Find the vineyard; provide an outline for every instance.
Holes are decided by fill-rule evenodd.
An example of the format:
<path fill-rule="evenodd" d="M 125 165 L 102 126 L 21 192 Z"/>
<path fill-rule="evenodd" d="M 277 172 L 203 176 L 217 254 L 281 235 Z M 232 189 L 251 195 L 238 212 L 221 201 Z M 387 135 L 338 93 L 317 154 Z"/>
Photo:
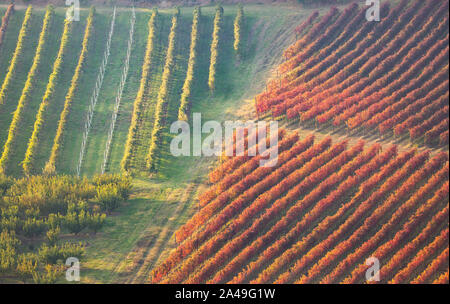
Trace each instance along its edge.
<path fill-rule="evenodd" d="M 233 48 L 234 40 L 229 44 L 220 41 L 233 36 L 236 7 L 225 17 L 223 7 L 206 8 L 206 15 L 198 8 L 183 11 L 165 10 L 137 11 L 133 9 L 118 12 L 114 9 L 110 11 L 81 10 L 81 21 L 64 20 L 65 9 L 51 7 L 46 10 L 29 6 L 26 10 L 16 9 L 11 5 L 4 10 L 1 28 L 0 109 L 2 128 L 0 135 L 1 156 L 0 167 L 3 174 L 19 177 L 44 173 L 57 174 L 91 175 L 107 172 L 127 172 L 139 175 L 159 172 L 168 156 L 165 148 L 170 137 L 167 127 L 179 117 L 188 121 L 192 107 L 199 108 L 193 101 L 209 98 L 208 80 L 216 78 L 218 68 L 222 74 L 230 72 L 224 63 L 228 57 L 233 58 L 238 51 Z M 222 98 L 226 81 L 218 82 L 217 99 Z M 234 50 L 229 54 L 219 54 L 228 47 Z M 211 69 L 205 73 L 200 69 L 209 64 Z M 243 18 L 243 11 L 240 7 L 240 24 Z"/>
<path fill-rule="evenodd" d="M 366 147 L 363 140 L 349 148 L 346 141 L 333 143 L 330 137 L 316 142 L 313 135 L 300 140 L 296 134 L 286 135 L 281 137 L 279 161 L 276 168 L 255 168 L 254 159 L 239 161 L 233 158 L 226 161 L 211 173 L 210 180 L 214 185 L 200 197 L 202 208 L 176 232 L 177 247 L 162 264 L 152 272 L 151 283 L 365 283 L 366 258 L 376 256 L 385 267 L 380 270 L 382 282 L 406 283 L 417 280 L 428 283 L 438 279 L 448 265 L 448 213 L 449 169 L 448 154 L 443 152 L 432 156 L 429 151 L 409 150 L 401 153 L 395 144 L 383 150 L 379 144 Z M 433 272 L 427 269 L 426 262 L 434 259 Z"/>
<path fill-rule="evenodd" d="M 81 7 L 79 20 L 67 18 L 74 8 L 43 5 L 30 0 L 31 5 L 0 4 L 0 265 L 0 283 L 63 283 L 64 258 L 79 255 L 82 265 L 82 283 L 393 283 L 448 283 L 449 255 L 449 0 L 408 0 L 382 1 L 379 21 L 368 21 L 365 3 L 348 1 L 304 1 L 300 4 L 251 4 L 162 7 Z M 250 154 L 263 134 L 245 129 L 244 156 L 173 156 L 170 151 L 172 138 L 171 124 L 179 120 L 191 125 L 195 113 L 201 113 L 202 121 L 278 121 L 280 129 L 266 138 L 267 145 L 277 138 L 278 145 L 267 149 L 278 156 L 274 167 L 259 166 L 264 157 Z M 368 281 L 367 272 L 374 257 L 379 263 L 378 280 Z M 200 129 L 201 139 L 207 137 L 203 125 Z"/>
<path fill-rule="evenodd" d="M 301 38 L 284 52 L 285 61 L 279 67 L 279 76 L 268 83 L 266 91 L 256 96 L 256 108 L 260 116 L 269 113 L 274 117 L 285 116 L 288 120 L 298 119 L 302 125 L 311 123 L 320 128 L 344 129 L 351 134 L 356 134 L 360 131 L 375 133 L 379 136 L 400 139 L 406 136 L 412 141 L 431 146 L 448 146 L 448 96 L 448 43 L 448 1 L 409 1 L 405 0 L 395 5 L 385 2 L 381 8 L 381 22 L 366 22 L 365 9 L 353 4 L 341 10 L 333 8 L 322 17 L 308 20 L 296 30 L 302 34 Z"/>
<path fill-rule="evenodd" d="M 172 234 L 195 210 L 194 198 L 203 187 L 201 179 L 215 161 L 172 157 L 168 152 L 169 124 L 179 118 L 189 121 L 193 112 L 201 112 L 206 118 L 223 120 L 235 117 L 229 106 L 260 90 L 267 69 L 256 63 L 272 54 L 275 61 L 292 40 L 291 34 L 297 18 L 305 16 L 307 12 L 291 12 L 287 9 L 251 7 L 247 17 L 244 7 L 232 6 L 171 9 L 107 8 L 81 8 L 79 21 L 66 19 L 66 7 L 53 7 L 0 5 L 2 19 L 0 42 L 0 83 L 2 95 L 0 110 L 1 207 L 0 219 L 2 234 L 0 282 L 53 282 L 61 269 L 59 260 L 71 252 L 81 253 L 86 271 L 85 282 L 144 282 L 151 270 L 173 247 Z M 35 201 L 43 206 L 57 200 L 63 205 L 55 209 L 26 211 L 26 205 L 18 205 L 18 212 L 7 208 L 6 202 L 16 201 L 27 180 L 41 190 L 35 192 Z M 108 178 L 110 172 L 133 176 L 132 191 L 129 197 L 119 195 L 113 186 L 98 187 L 92 179 L 103 173 Z M 215 79 L 213 97 L 208 85 L 211 49 L 216 55 L 212 73 Z M 56 258 L 49 260 L 40 256 L 39 249 L 52 251 Z M 263 43 L 263 35 L 279 43 L 276 49 Z M 83 185 L 89 193 L 78 193 L 75 185 L 67 191 L 66 184 Z M 221 14 L 220 22 L 214 22 L 218 10 Z M 82 204 L 72 206 L 73 200 L 81 200 Z M 228 65 L 239 56 L 239 64 Z M 51 224 L 56 215 L 59 225 Z M 114 234 L 119 242 L 110 242 Z M 111 212 L 122 215 L 109 217 Z M 33 196 L 27 192 L 27 200 Z"/>
<path fill-rule="evenodd" d="M 297 134 L 283 131 L 280 135 L 278 164 L 273 168 L 258 168 L 258 157 L 235 157 L 224 161 L 209 174 L 210 188 L 198 197 L 201 209 L 174 233 L 177 245 L 164 262 L 152 271 L 149 282 L 157 283 L 365 283 L 370 257 L 376 257 L 382 266 L 378 273 L 381 283 L 448 283 L 448 233 L 449 171 L 448 152 L 401 147 L 394 144 L 384 145 L 344 139 L 336 141 L 326 136 L 314 141 L 314 134 L 301 138 Z M 364 9 L 355 4 L 340 8 L 332 8 L 322 16 L 315 12 L 295 29 L 298 40 L 284 51 L 283 62 L 278 68 L 277 75 L 254 100 L 259 118 L 286 118 L 290 128 L 294 119 L 300 120 L 300 129 L 312 123 L 321 134 L 328 128 L 345 128 L 350 137 L 355 137 L 358 129 L 364 132 L 376 132 L 378 137 L 401 137 L 408 131 L 410 140 L 420 145 L 448 147 L 448 1 L 401 1 L 396 5 L 386 3 L 381 6 L 381 22 L 367 23 Z"/>

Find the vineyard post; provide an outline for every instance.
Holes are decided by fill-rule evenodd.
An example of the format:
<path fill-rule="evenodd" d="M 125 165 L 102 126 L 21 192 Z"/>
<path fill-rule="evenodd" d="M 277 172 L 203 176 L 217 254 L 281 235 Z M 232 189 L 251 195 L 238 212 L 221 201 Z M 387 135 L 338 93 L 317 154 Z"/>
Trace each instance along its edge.
<path fill-rule="evenodd" d="M 111 40 L 113 35 L 116 16 L 116 7 L 114 7 L 110 30 L 107 37 L 107 41 L 103 58 L 98 75 L 96 80 L 95 87 L 93 93 L 91 97 L 90 105 L 86 117 L 85 128 L 82 142 L 79 155 L 79 159 L 76 171 L 78 177 L 81 172 L 81 167 L 83 162 L 85 151 L 89 133 L 91 126 L 95 108 L 99 95 L 100 90 L 102 86 L 107 63 L 110 53 Z"/>

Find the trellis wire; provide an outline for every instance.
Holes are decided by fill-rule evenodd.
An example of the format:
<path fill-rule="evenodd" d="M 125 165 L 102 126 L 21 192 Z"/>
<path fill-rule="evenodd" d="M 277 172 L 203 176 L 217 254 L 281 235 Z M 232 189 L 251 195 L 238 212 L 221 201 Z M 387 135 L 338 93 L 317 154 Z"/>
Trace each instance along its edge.
<path fill-rule="evenodd" d="M 130 23 L 131 24 L 129 34 L 128 46 L 127 51 L 126 57 L 122 73 L 120 82 L 115 100 L 115 104 L 111 119 L 110 130 L 109 128 L 108 137 L 105 146 L 103 161 L 101 168 L 101 174 L 104 174 L 107 168 L 110 150 L 111 145 L 116 122 L 121 100 L 123 91 L 126 81 L 129 67 L 129 63 L 133 41 L 134 30 L 135 20 L 135 10 L 133 6 L 132 11 L 132 15 Z"/>
<path fill-rule="evenodd" d="M 86 116 L 85 125 L 85 129 L 80 150 L 79 159 L 77 167 L 77 176 L 81 176 L 80 175 L 81 168 L 85 152 L 87 141 L 94 113 L 94 111 L 98 98 L 100 90 L 102 86 L 103 81 L 106 67 L 110 53 L 110 48 L 112 37 L 114 30 L 115 21 L 116 13 L 116 7 L 114 7 L 112 19 L 105 50 L 102 63 L 99 71 L 92 96 L 91 96 L 89 108 Z"/>

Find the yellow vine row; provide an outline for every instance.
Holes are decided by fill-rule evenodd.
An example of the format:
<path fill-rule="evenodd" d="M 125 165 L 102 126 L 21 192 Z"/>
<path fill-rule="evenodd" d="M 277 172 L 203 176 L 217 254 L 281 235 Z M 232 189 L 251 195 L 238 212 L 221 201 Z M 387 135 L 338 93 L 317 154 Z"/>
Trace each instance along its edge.
<path fill-rule="evenodd" d="M 6 97 L 7 91 L 14 75 L 18 61 L 18 59 L 21 55 L 23 50 L 23 45 L 28 32 L 30 26 L 30 22 L 32 15 L 32 6 L 30 5 L 27 9 L 25 15 L 20 32 L 18 37 L 18 41 L 9 66 L 8 71 L 3 82 L 2 86 L 0 90 L 0 105 L 4 104 Z"/>
<path fill-rule="evenodd" d="M 43 22 L 43 24 L 33 62 L 28 74 L 22 93 L 12 119 L 7 137 L 0 160 L 0 173 L 2 172 L 6 173 L 7 163 L 9 159 L 16 134 L 17 134 L 23 111 L 26 105 L 28 100 L 32 93 L 33 87 L 38 70 L 42 55 L 49 32 L 49 30 L 54 12 L 54 8 L 50 5 L 47 8 Z"/>
<path fill-rule="evenodd" d="M 67 120 L 70 110 L 71 105 L 82 74 L 82 69 L 85 63 L 88 51 L 88 46 L 93 30 L 93 25 L 95 13 L 95 9 L 91 8 L 88 18 L 82 44 L 82 48 L 78 62 L 73 76 L 71 82 L 71 84 L 65 99 L 63 111 L 61 113 L 54 141 L 51 152 L 50 157 L 44 168 L 44 173 L 49 174 L 54 174 L 56 171 L 56 161 L 59 155 L 63 138 L 64 131 Z"/>
<path fill-rule="evenodd" d="M 148 81 L 150 71 L 151 63 L 151 59 L 153 52 L 155 43 L 156 33 L 156 24 L 158 15 L 158 11 L 154 9 L 148 24 L 148 33 L 146 49 L 142 71 L 139 89 L 134 103 L 132 116 L 127 138 L 127 141 L 125 146 L 124 155 L 121 162 L 121 166 L 122 170 L 126 172 L 130 170 L 131 161 L 132 153 L 132 149 L 136 140 L 138 124 L 138 121 L 142 111 L 142 105 L 145 93 L 147 91 Z"/>
<path fill-rule="evenodd" d="M 24 160 L 23 159 L 22 165 L 24 172 L 27 175 L 34 173 L 34 159 L 39 143 L 40 132 L 45 121 L 45 111 L 50 103 L 56 88 L 60 71 L 63 64 L 63 57 L 67 48 L 70 35 L 72 22 L 69 19 L 65 20 L 63 32 L 57 56 L 53 64 L 53 69 L 50 75 L 44 95 L 38 110 L 35 121 L 32 134 L 29 140 Z"/>
<path fill-rule="evenodd" d="M 192 27 L 191 32 L 191 36 L 190 53 L 188 62 L 188 66 L 185 81 L 182 89 L 181 100 L 180 105 L 178 113 L 178 119 L 181 120 L 187 121 L 189 116 L 190 107 L 190 103 L 189 99 L 191 95 L 191 92 L 194 75 L 194 70 L 196 62 L 196 48 L 198 40 L 198 32 L 199 20 L 201 15 L 201 11 L 199 7 L 196 7 L 193 14 L 194 14 Z"/>
<path fill-rule="evenodd" d="M 216 69 L 218 58 L 218 51 L 220 34 L 222 17 L 223 15 L 223 9 L 220 5 L 216 8 L 216 12 L 214 20 L 214 24 L 211 47 L 211 55 L 209 71 L 208 86 L 212 94 L 214 92 L 215 88 Z"/>
<path fill-rule="evenodd" d="M 9 20 L 11 16 L 14 11 L 14 5 L 12 2 L 8 7 L 3 17 L 2 16 L 2 20 L 0 28 L 0 48 L 3 43 L 6 32 L 8 26 Z"/>
<path fill-rule="evenodd" d="M 181 13 L 178 8 L 172 19 L 172 24 L 169 36 L 169 40 L 165 64 L 162 78 L 162 82 L 158 93 L 154 124 L 151 137 L 149 150 L 147 156 L 147 169 L 151 171 L 157 171 L 157 154 L 158 146 L 161 142 L 164 121 L 163 117 L 169 102 L 169 91 L 168 93 L 169 82 L 172 72 L 174 64 L 174 55 L 176 39 L 176 32 L 178 24 L 178 18 Z"/>
<path fill-rule="evenodd" d="M 242 41 L 242 36 L 243 16 L 243 8 L 242 4 L 238 4 L 238 10 L 234 23 L 234 49 L 238 55 L 241 53 Z"/>

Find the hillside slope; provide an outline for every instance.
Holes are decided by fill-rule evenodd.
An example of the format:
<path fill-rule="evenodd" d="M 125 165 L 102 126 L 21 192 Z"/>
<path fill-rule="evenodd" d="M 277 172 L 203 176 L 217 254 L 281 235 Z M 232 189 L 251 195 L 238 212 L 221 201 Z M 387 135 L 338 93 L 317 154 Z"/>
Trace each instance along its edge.
<path fill-rule="evenodd" d="M 81 21 L 64 23 L 65 8 L 56 8 L 49 28 L 52 33 L 42 46 L 46 53 L 37 65 L 31 94 L 26 91 L 43 25 L 45 9 L 33 6 L 31 19 L 26 18 L 25 7 L 18 7 L 10 19 L 0 53 L 0 83 L 7 93 L 0 107 L 0 148 L 4 158 L 1 169 L 13 178 L 42 173 L 51 158 L 46 172 L 91 177 L 103 171 L 133 176 L 133 191 L 129 199 L 107 217 L 104 228 L 96 235 L 80 234 L 71 238 L 87 242 L 86 255 L 82 261 L 82 283 L 273 283 L 309 283 L 364 282 L 365 260 L 374 255 L 382 261 L 385 282 L 433 282 L 448 279 L 448 107 L 448 1 L 387 1 L 382 9 L 381 22 L 366 22 L 364 8 L 354 5 L 314 9 L 285 5 L 245 5 L 240 50 L 236 53 L 234 40 L 237 6 L 227 5 L 222 8 L 207 5 L 200 10 L 194 72 L 188 76 L 194 7 L 154 10 L 118 8 L 114 19 L 113 8 L 81 9 Z M 173 157 L 169 152 L 171 123 L 177 121 L 185 83 L 191 75 L 187 114 L 201 113 L 203 122 L 211 120 L 277 119 L 284 130 L 280 132 L 279 161 L 275 168 L 259 168 L 256 158 Z M 121 103 L 116 109 L 118 90 L 122 84 Z M 94 108 L 91 96 L 98 96 Z M 129 67 L 123 77 L 128 55 Z M 4 14 L 6 6 L 0 6 L 0 14 Z"/>
<path fill-rule="evenodd" d="M 405 1 L 390 5 L 387 1 L 381 9 L 381 22 L 367 22 L 365 18 L 365 8 L 358 9 L 356 5 L 351 5 L 340 12 L 332 10 L 312 28 L 310 33 L 286 50 L 284 54 L 286 61 L 279 66 L 279 78 L 271 80 L 268 84 L 269 90 L 258 95 L 256 105 L 259 116 L 269 112 L 274 117 L 286 117 L 291 125 L 300 120 L 299 127 L 316 127 L 322 132 L 328 132 L 392 140 L 406 144 L 410 143 L 432 147 L 448 149 L 448 101 L 448 1 Z"/>
<path fill-rule="evenodd" d="M 264 91 L 257 96 L 255 104 L 258 116 L 265 119 L 289 119 L 284 125 L 299 132 L 288 132 L 279 143 L 280 158 L 274 168 L 258 167 L 258 157 L 234 157 L 224 162 L 210 173 L 210 187 L 199 196 L 199 211 L 176 232 L 177 246 L 162 263 L 152 271 L 150 282 L 158 283 L 366 283 L 366 271 L 374 257 L 381 263 L 380 277 L 381 283 L 448 283 L 448 225 L 449 199 L 448 169 L 448 1 L 405 1 L 396 4 L 386 3 L 382 9 L 382 21 L 373 23 L 365 21 L 365 9 L 352 5 L 342 9 L 333 8 L 326 14 L 299 28 L 300 38 L 283 53 L 285 60 Z M 367 134 L 372 129 L 382 133 L 397 129 L 405 120 L 410 122 L 404 129 L 410 128 L 411 139 L 422 149 L 393 145 L 393 139 Z M 348 129 L 340 131 L 314 127 L 327 121 L 325 115 L 337 127 L 345 121 Z M 367 144 L 360 134 L 350 133 L 360 123 L 369 131 L 363 133 L 371 142 Z M 294 122 L 298 116 L 301 122 L 297 127 Z M 431 145 L 433 149 L 425 149 L 423 145 Z"/>

